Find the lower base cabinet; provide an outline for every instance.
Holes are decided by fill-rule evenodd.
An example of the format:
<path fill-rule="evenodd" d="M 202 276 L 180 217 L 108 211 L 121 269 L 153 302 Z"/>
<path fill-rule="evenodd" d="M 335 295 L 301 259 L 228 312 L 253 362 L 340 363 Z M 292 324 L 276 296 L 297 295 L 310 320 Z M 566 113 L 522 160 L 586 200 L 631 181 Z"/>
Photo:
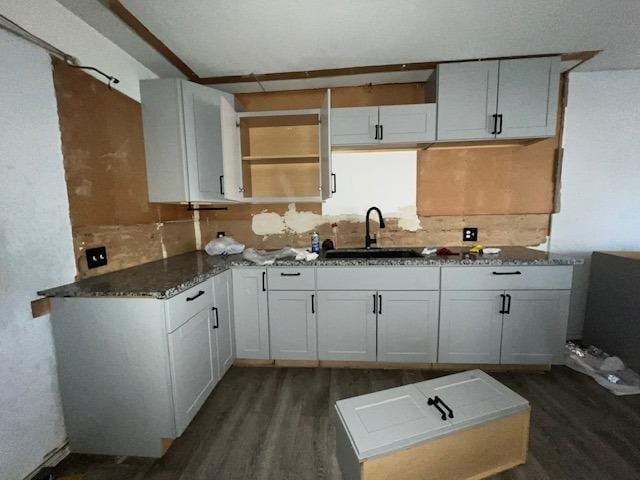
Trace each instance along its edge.
<path fill-rule="evenodd" d="M 318 296 L 318 356 L 320 360 L 357 361 L 376 361 L 376 315 L 377 295 L 375 291 L 319 291 Z"/>
<path fill-rule="evenodd" d="M 311 291 L 271 291 L 268 296 L 269 306 L 270 346 L 271 358 L 275 359 L 296 360 L 314 360 L 318 358 L 317 351 L 315 293 Z"/>
<path fill-rule="evenodd" d="M 213 277 L 214 303 L 213 313 L 214 317 L 214 329 L 216 334 L 220 373 L 221 378 L 232 365 L 235 359 L 235 331 L 232 319 L 233 315 L 233 307 L 232 274 L 231 269 L 224 272 Z"/>
<path fill-rule="evenodd" d="M 269 325 L 266 268 L 233 268 L 233 299 L 236 345 L 236 357 L 243 359 L 270 359 L 269 344 Z"/>

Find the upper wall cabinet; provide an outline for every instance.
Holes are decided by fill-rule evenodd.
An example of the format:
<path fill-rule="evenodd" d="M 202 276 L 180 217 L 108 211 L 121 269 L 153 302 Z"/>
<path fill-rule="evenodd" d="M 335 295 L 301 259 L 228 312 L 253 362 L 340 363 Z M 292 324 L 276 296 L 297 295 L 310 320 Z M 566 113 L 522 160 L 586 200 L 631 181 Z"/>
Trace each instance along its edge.
<path fill-rule="evenodd" d="M 224 132 L 223 123 L 232 121 L 235 130 L 235 118 L 228 118 L 231 113 L 235 115 L 232 105 L 234 96 L 206 87 L 178 79 L 141 80 L 141 92 L 149 197 L 150 202 L 222 202 L 234 200 L 232 178 L 226 179 L 228 172 L 234 168 L 239 171 L 240 167 L 233 164 L 229 151 L 234 146 L 223 148 Z"/>
<path fill-rule="evenodd" d="M 437 141 L 507 139 L 549 137 L 555 135 L 560 73 L 560 57 L 547 57 L 473 62 L 447 63 L 439 65 L 437 71 L 437 90 L 438 116 Z"/>
<path fill-rule="evenodd" d="M 337 108 L 331 110 L 332 120 L 332 131 L 331 142 L 333 146 L 354 146 L 387 144 L 392 145 L 412 145 L 431 142 L 435 140 L 435 129 L 436 109 L 435 104 L 410 104 L 385 106 Z"/>

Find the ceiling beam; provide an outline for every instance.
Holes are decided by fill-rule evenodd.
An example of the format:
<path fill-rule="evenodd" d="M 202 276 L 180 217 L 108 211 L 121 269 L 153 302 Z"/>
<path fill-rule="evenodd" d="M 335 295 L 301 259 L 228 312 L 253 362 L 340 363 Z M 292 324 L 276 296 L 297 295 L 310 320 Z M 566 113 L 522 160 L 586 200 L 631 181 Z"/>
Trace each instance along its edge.
<path fill-rule="evenodd" d="M 238 75 L 200 78 L 197 83 L 211 85 L 222 84 L 275 81 L 301 79 L 343 76 L 378 73 L 396 72 L 418 70 L 430 70 L 436 68 L 437 64 L 446 63 L 487 60 L 529 58 L 535 58 L 561 54 L 562 61 L 580 60 L 582 63 L 596 55 L 600 51 L 585 51 L 560 54 L 545 54 L 490 58 L 455 60 L 435 62 L 422 62 L 397 64 L 352 67 L 316 70 L 271 73 Z"/>
<path fill-rule="evenodd" d="M 198 75 L 156 36 L 140 21 L 118 0 L 103 0 L 108 9 L 116 15 L 137 34 L 148 44 L 164 57 L 188 78 L 193 81 L 199 81 Z"/>

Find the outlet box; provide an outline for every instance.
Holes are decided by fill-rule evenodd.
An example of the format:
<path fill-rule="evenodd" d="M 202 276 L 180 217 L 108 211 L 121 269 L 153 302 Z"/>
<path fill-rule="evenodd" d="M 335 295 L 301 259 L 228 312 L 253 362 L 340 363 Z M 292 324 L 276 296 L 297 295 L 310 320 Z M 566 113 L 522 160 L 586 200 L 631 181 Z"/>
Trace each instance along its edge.
<path fill-rule="evenodd" d="M 107 265 L 107 258 L 106 247 L 103 246 L 99 247 L 88 249 L 86 251 L 87 264 L 89 269 L 96 268 L 102 266 Z"/>
<path fill-rule="evenodd" d="M 225 232 L 223 231 L 218 231 L 217 234 L 217 238 L 225 237 Z"/>
<path fill-rule="evenodd" d="M 464 228 L 463 229 L 463 241 L 477 241 L 478 237 L 478 228 L 474 227 L 466 227 Z"/>

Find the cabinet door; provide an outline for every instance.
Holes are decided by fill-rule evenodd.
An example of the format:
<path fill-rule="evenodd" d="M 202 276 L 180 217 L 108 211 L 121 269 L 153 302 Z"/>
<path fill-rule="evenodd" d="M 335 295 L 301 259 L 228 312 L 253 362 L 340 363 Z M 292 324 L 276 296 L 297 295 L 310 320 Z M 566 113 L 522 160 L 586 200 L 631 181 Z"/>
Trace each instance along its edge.
<path fill-rule="evenodd" d="M 266 269 L 239 268 L 233 270 L 233 303 L 236 343 L 236 354 L 238 358 L 255 359 L 269 359 L 269 333 L 266 285 Z"/>
<path fill-rule="evenodd" d="M 378 323 L 377 328 L 378 348 L 377 361 L 396 362 L 435 362 L 437 357 L 439 297 L 439 292 L 435 291 L 401 292 L 379 291 L 378 296 Z"/>
<path fill-rule="evenodd" d="M 317 360 L 316 322 L 315 305 L 315 294 L 310 291 L 269 291 L 269 304 L 270 350 L 272 359 Z"/>
<path fill-rule="evenodd" d="M 438 109 L 437 140 L 458 140 L 491 139 L 495 137 L 494 130 L 494 116 L 497 110 L 498 61 L 481 61 L 443 64 L 439 65 L 437 70 L 438 78 L 437 111 Z"/>
<path fill-rule="evenodd" d="M 555 133 L 558 102 L 560 71 L 560 57 L 545 57 L 541 58 L 517 59 L 500 61 L 498 89 L 498 113 L 501 117 L 501 127 L 496 138 L 523 138 L 553 136 Z"/>
<path fill-rule="evenodd" d="M 330 198 L 335 191 L 335 185 L 334 181 L 335 177 L 332 172 L 331 141 L 331 90 L 329 89 L 324 96 L 320 114 L 320 143 L 319 147 L 320 151 L 320 175 L 321 193 L 323 201 Z"/>
<path fill-rule="evenodd" d="M 502 316 L 500 312 L 502 304 L 501 291 L 441 291 L 441 298 L 439 344 L 438 351 L 438 362 L 443 363 L 487 363 L 496 364 L 500 362 L 500 347 L 502 327 Z"/>
<path fill-rule="evenodd" d="M 182 92 L 186 149 L 187 157 L 187 167 L 189 182 L 189 201 L 217 201 L 224 200 L 222 142 L 220 116 L 220 98 L 209 88 L 187 82 L 182 82 Z"/>
<path fill-rule="evenodd" d="M 244 199 L 243 189 L 242 166 L 240 139 L 237 114 L 233 106 L 224 98 L 220 98 L 220 106 L 219 110 L 221 130 L 222 160 L 224 172 L 223 173 L 223 194 L 226 199 L 236 201 L 240 201 Z"/>
<path fill-rule="evenodd" d="M 501 363 L 510 364 L 554 364 L 563 363 L 569 309 L 570 295 L 570 290 L 506 291 L 510 298 L 510 306 L 504 316 L 503 325 L 501 359 Z"/>
<path fill-rule="evenodd" d="M 178 436 L 182 433 L 204 402 L 218 379 L 217 367 L 212 360 L 215 352 L 211 333 L 209 312 L 211 308 L 207 308 L 196 315 L 183 325 L 169 335 L 169 347 L 176 425 Z"/>
<path fill-rule="evenodd" d="M 324 291 L 318 293 L 318 355 L 320 360 L 345 360 L 376 361 L 376 320 L 375 303 L 376 291 Z"/>
<path fill-rule="evenodd" d="M 381 143 L 390 144 L 407 144 L 431 142 L 435 140 L 435 128 L 436 104 L 416 104 L 414 105 L 405 105 L 379 106 L 379 122 L 380 126 L 379 135 Z"/>
<path fill-rule="evenodd" d="M 228 270 L 213 277 L 214 295 L 214 326 L 216 331 L 218 352 L 219 365 L 222 377 L 233 363 L 235 356 L 235 337 L 232 318 L 231 305 L 231 271 Z"/>
<path fill-rule="evenodd" d="M 331 138 L 332 145 L 362 145 L 378 143 L 378 136 L 376 133 L 376 127 L 378 124 L 378 106 L 372 107 L 363 107 L 335 108 L 331 110 L 332 123 Z"/>

